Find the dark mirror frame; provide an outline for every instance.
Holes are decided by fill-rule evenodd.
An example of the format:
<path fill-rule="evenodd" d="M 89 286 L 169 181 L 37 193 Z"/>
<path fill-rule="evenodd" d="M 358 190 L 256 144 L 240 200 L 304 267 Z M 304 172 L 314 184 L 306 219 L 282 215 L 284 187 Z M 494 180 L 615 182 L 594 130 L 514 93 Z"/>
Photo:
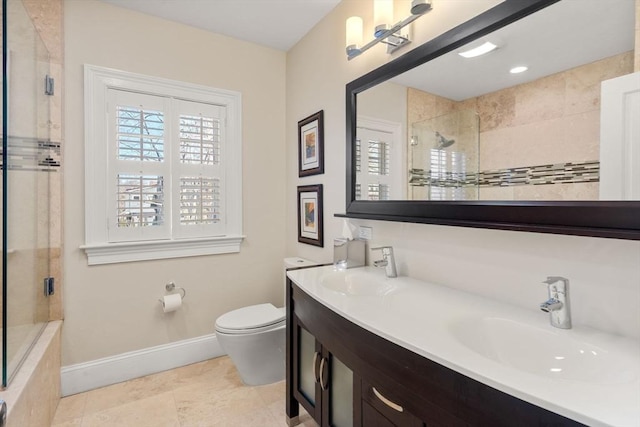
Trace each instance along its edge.
<path fill-rule="evenodd" d="M 562 201 L 558 202 L 544 201 L 460 201 L 452 202 L 430 201 L 377 201 L 355 200 L 356 177 L 354 164 L 355 156 L 357 94 L 481 37 L 555 3 L 562 0 L 506 0 L 498 5 L 390 62 L 370 72 L 346 85 L 346 213 L 335 216 L 342 217 L 485 228 L 636 240 L 640 240 L 640 201 Z"/>

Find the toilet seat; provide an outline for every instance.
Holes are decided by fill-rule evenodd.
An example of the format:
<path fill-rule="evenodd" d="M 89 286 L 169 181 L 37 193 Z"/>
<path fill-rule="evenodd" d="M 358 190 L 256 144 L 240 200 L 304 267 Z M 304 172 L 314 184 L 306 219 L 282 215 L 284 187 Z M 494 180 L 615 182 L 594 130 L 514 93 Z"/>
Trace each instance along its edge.
<path fill-rule="evenodd" d="M 249 306 L 234 310 L 223 315 L 218 318 L 215 325 L 216 332 L 236 335 L 262 332 L 284 326 L 285 325 L 286 313 L 284 308 L 276 308 L 271 303 Z"/>

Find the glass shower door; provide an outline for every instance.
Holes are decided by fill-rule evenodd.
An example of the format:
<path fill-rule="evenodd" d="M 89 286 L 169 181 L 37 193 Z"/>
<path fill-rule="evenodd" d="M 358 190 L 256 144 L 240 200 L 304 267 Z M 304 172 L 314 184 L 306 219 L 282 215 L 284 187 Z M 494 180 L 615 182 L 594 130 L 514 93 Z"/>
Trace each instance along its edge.
<path fill-rule="evenodd" d="M 44 280 L 49 277 L 49 182 L 52 159 L 51 151 L 57 148 L 49 141 L 50 99 L 45 93 L 45 79 L 49 72 L 49 55 L 21 0 L 3 0 L 3 7 L 3 160 L 2 164 L 3 234 L 2 266 L 3 270 L 2 327 L 2 383 L 4 387 L 17 370 L 49 319 L 49 304 L 45 291 Z"/>
<path fill-rule="evenodd" d="M 409 158 L 410 164 L 409 195 L 410 200 L 444 200 L 449 201 L 478 199 L 479 145 L 479 119 L 475 110 L 458 110 L 439 116 L 410 124 Z"/>

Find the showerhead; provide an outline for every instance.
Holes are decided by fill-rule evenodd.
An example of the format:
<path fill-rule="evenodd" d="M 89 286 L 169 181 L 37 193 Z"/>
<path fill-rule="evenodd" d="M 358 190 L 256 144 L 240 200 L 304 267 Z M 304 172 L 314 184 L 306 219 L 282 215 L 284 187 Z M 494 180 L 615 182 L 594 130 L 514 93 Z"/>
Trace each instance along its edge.
<path fill-rule="evenodd" d="M 455 143 L 455 139 L 448 139 L 446 138 L 438 132 L 436 130 L 435 134 L 436 140 L 436 148 L 438 149 L 442 149 L 450 146 L 454 144 Z"/>

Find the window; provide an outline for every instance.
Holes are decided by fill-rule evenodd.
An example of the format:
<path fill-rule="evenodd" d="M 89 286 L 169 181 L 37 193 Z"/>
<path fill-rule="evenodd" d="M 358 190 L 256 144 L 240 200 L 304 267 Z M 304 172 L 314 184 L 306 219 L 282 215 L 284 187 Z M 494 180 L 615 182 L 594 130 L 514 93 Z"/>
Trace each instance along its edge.
<path fill-rule="evenodd" d="M 401 165 L 403 154 L 401 146 L 398 142 L 400 138 L 400 126 L 394 123 L 370 118 L 359 117 L 356 133 L 355 159 L 356 177 L 356 183 L 355 196 L 357 200 L 387 200 L 402 198 L 402 182 Z"/>
<path fill-rule="evenodd" d="M 86 176 L 86 243 L 83 247 L 88 255 L 89 264 L 97 264 L 233 252 L 238 252 L 242 240 L 240 102 L 238 93 L 96 67 L 85 66 Z"/>

